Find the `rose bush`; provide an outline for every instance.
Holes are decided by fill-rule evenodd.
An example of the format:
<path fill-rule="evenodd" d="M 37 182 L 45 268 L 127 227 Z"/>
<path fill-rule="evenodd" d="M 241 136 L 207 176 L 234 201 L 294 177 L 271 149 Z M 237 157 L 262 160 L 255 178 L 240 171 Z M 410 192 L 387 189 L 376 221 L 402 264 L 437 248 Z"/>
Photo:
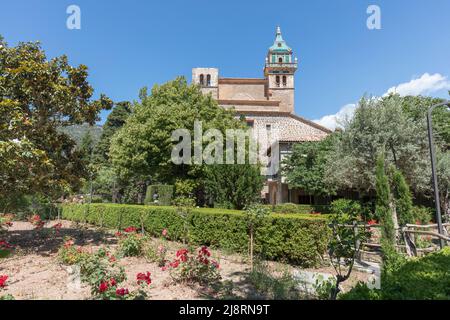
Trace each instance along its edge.
<path fill-rule="evenodd" d="M 64 240 L 64 244 L 62 245 L 58 251 L 57 257 L 60 262 L 64 264 L 69 265 L 79 264 L 83 259 L 87 258 L 88 253 L 84 251 L 82 247 L 76 247 L 74 244 L 74 240 L 70 237 L 66 237 Z"/>
<path fill-rule="evenodd" d="M 119 232 L 115 234 L 119 237 L 118 246 L 118 251 L 121 256 L 125 257 L 140 256 L 143 254 L 143 250 L 144 244 L 147 238 L 144 235 L 137 233 L 137 229 L 134 227 L 129 227 L 124 229 L 124 233 Z"/>
<path fill-rule="evenodd" d="M 165 266 L 166 262 L 167 246 L 166 244 L 168 236 L 168 232 L 165 228 L 161 233 L 161 237 L 157 243 L 156 248 L 154 245 L 150 245 L 146 248 L 145 253 L 146 258 L 150 261 L 156 263 L 161 267 Z"/>
<path fill-rule="evenodd" d="M 0 259 L 8 257 L 12 252 L 14 248 L 13 246 L 6 241 L 4 240 L 0 240 Z"/>
<path fill-rule="evenodd" d="M 45 224 L 45 223 L 38 214 L 34 214 L 29 218 L 29 222 L 34 226 L 36 230 L 39 230 L 43 228 Z"/>
<path fill-rule="evenodd" d="M 219 270 L 220 266 L 216 260 L 211 259 L 211 253 L 207 247 L 203 246 L 198 250 L 197 255 L 191 255 L 188 249 L 181 249 L 177 251 L 176 258 L 161 270 L 169 270 L 171 276 L 174 281 L 186 283 L 187 282 L 196 282 L 202 284 L 214 283 L 220 280 L 221 276 Z"/>
<path fill-rule="evenodd" d="M 145 288 L 151 284 L 150 271 L 145 273 L 138 273 L 136 277 L 137 284 L 140 286 L 138 290 L 131 292 L 128 288 L 119 287 L 119 283 L 127 279 L 125 278 L 118 282 L 116 279 L 112 278 L 108 280 L 103 280 L 96 289 L 95 298 L 102 300 L 129 300 L 146 299 L 147 295 Z"/>

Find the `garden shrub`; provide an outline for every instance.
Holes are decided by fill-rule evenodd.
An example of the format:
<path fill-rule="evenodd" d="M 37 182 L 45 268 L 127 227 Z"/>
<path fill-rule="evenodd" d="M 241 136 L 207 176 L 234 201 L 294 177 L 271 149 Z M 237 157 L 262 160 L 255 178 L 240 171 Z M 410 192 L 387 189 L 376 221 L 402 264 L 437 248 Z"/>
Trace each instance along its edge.
<path fill-rule="evenodd" d="M 404 263 L 396 270 L 384 274 L 381 285 L 381 290 L 369 289 L 364 284 L 360 284 L 347 293 L 341 295 L 340 299 L 352 300 L 361 299 L 403 300 L 450 300 L 450 246 L 438 252 L 433 253 L 421 258 L 414 258 Z"/>
<path fill-rule="evenodd" d="M 63 264 L 68 265 L 72 265 L 81 263 L 82 260 L 86 259 L 88 254 L 87 253 L 83 251 L 81 247 L 75 247 L 74 245 L 74 241 L 71 237 L 66 237 L 64 240 L 64 244 L 59 248 L 57 256 L 59 261 Z"/>
<path fill-rule="evenodd" d="M 291 203 L 287 203 L 283 204 L 280 204 L 273 206 L 268 205 L 267 207 L 272 209 L 272 211 L 276 213 L 289 214 L 311 214 L 315 213 L 328 214 L 330 209 L 328 205 L 302 205 Z"/>
<path fill-rule="evenodd" d="M 166 206 L 171 205 L 172 200 L 174 191 L 174 186 L 172 185 L 151 185 L 147 187 L 146 196 L 144 202 L 144 204 L 149 205 L 153 205 L 158 204 L 156 205 Z M 157 203 L 154 202 L 153 196 L 156 192 L 157 196 L 158 194 Z"/>
<path fill-rule="evenodd" d="M 266 258 L 274 260 L 284 260 L 306 267 L 314 266 L 320 263 L 322 255 L 326 252 L 329 230 L 326 219 L 320 216 L 312 215 L 286 214 L 272 214 L 263 220 L 256 230 L 255 243 L 255 253 L 261 254 Z M 144 228 L 145 232 L 155 237 L 159 237 L 162 231 L 166 228 L 171 240 L 178 241 L 184 238 L 184 219 L 177 212 L 175 207 L 106 204 L 91 204 L 87 215 L 89 223 L 119 230 L 131 226 L 138 228 Z M 188 241 L 194 245 L 204 245 L 214 248 L 219 248 L 230 251 L 244 253 L 248 253 L 248 234 L 246 217 L 242 211 L 210 208 L 193 208 L 188 218 Z M 84 220 L 86 205 L 76 204 L 62 205 L 62 218 L 80 222 Z"/>
<path fill-rule="evenodd" d="M 118 232 L 117 235 L 119 237 L 118 246 L 118 251 L 121 257 L 127 257 L 140 256 L 143 254 L 143 250 L 146 239 L 146 237 L 141 234 L 137 234 L 137 229 L 134 227 L 127 227 L 122 234 L 122 232 Z"/>
<path fill-rule="evenodd" d="M 338 296 L 339 300 L 379 300 L 381 299 L 380 294 L 380 290 L 372 289 L 369 288 L 366 283 L 360 282 L 359 283 L 358 282 L 354 288 L 353 288 L 348 292 L 341 294 Z"/>
<path fill-rule="evenodd" d="M 429 208 L 422 206 L 414 206 L 413 205 L 412 210 L 413 223 L 417 223 L 418 222 L 422 224 L 429 224 L 432 220 L 433 222 L 433 210 Z"/>
<path fill-rule="evenodd" d="M 346 216 L 344 215 L 355 216 L 359 216 L 359 213 L 360 215 L 362 209 L 360 203 L 356 201 L 345 199 L 339 199 L 337 200 L 336 200 L 331 203 L 330 210 L 333 215 Z"/>
<path fill-rule="evenodd" d="M 177 282 L 188 283 L 196 282 L 202 284 L 210 284 L 217 283 L 221 278 L 219 271 L 220 266 L 219 266 L 218 262 L 212 259 L 210 250 L 205 245 L 198 250 L 197 255 L 193 255 L 188 249 L 181 249 L 177 251 L 175 259 L 162 269 L 167 270 L 168 269 L 173 280 Z"/>

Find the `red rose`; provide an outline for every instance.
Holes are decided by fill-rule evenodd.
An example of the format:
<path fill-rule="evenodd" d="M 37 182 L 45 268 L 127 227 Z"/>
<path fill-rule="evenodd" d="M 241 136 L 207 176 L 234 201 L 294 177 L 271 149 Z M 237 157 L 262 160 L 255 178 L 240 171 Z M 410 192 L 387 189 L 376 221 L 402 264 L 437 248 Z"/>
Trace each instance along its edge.
<path fill-rule="evenodd" d="M 117 285 L 117 283 L 115 279 L 113 277 L 110 281 L 110 285 L 113 287 Z"/>
<path fill-rule="evenodd" d="M 129 294 L 129 290 L 124 288 L 121 288 L 116 290 L 116 294 L 119 296 L 123 296 L 122 297 Z"/>
<path fill-rule="evenodd" d="M 99 291 L 100 293 L 104 293 L 108 288 L 109 287 L 107 282 L 102 282 L 99 287 Z"/>
<path fill-rule="evenodd" d="M 8 276 L 6 275 L 1 275 L 0 278 L 0 288 L 2 288 L 6 287 L 6 282 L 8 278 Z"/>
<path fill-rule="evenodd" d="M 142 273 L 138 273 L 136 277 L 137 279 L 137 283 L 139 284 L 143 284 L 141 283 L 146 282 L 149 286 L 151 283 L 151 277 L 150 279 L 151 273 L 149 272 L 144 273 L 146 274 Z"/>
<path fill-rule="evenodd" d="M 11 249 L 12 247 L 12 245 L 11 245 L 7 242 L 3 240 L 0 240 L 0 248 L 7 249 Z"/>
<path fill-rule="evenodd" d="M 70 239 L 68 240 L 64 243 L 64 247 L 67 248 L 68 248 L 74 245 L 74 240 Z"/>
<path fill-rule="evenodd" d="M 178 261 L 180 260 L 174 260 L 171 264 L 170 262 L 170 267 L 175 268 L 177 268 L 178 267 L 180 262 Z"/>
<path fill-rule="evenodd" d="M 137 228 L 133 227 L 129 227 L 125 229 L 124 228 L 124 232 L 129 233 L 133 233 L 137 231 Z"/>
<path fill-rule="evenodd" d="M 187 258 L 188 250 L 186 249 L 180 249 L 182 250 L 178 250 L 176 254 L 177 258 L 179 258 L 182 262 L 186 262 L 188 257 Z"/>

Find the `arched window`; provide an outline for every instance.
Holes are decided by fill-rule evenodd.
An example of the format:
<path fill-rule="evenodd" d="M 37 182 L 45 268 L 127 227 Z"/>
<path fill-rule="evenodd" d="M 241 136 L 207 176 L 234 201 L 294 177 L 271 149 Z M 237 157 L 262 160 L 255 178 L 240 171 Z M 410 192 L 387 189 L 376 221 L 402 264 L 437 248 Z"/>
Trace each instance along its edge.
<path fill-rule="evenodd" d="M 202 85 L 203 87 L 204 83 L 204 76 L 202 73 L 200 76 L 200 85 Z"/>
<path fill-rule="evenodd" d="M 211 75 L 209 74 L 208 73 L 207 78 L 206 84 L 208 87 L 211 86 Z"/>
<path fill-rule="evenodd" d="M 282 79 L 283 81 L 283 86 L 286 87 L 287 85 L 287 77 L 285 76 L 284 75 Z"/>
<path fill-rule="evenodd" d="M 279 57 L 278 61 L 279 63 L 283 63 L 283 58 L 281 57 Z"/>
<path fill-rule="evenodd" d="M 280 76 L 276 76 L 276 86 L 279 87 L 280 87 Z"/>

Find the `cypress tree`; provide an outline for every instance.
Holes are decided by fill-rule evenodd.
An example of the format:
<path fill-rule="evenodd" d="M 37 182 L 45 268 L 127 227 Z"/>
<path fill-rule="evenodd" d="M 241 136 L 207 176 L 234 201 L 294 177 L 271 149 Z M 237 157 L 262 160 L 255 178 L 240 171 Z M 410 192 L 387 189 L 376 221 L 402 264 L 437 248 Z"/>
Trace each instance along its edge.
<path fill-rule="evenodd" d="M 378 216 L 383 227 L 383 239 L 393 246 L 395 245 L 395 231 L 394 222 L 392 218 L 391 201 L 391 194 L 388 177 L 385 171 L 385 162 L 384 153 L 380 153 L 377 160 L 376 169 L 376 212 Z"/>
<path fill-rule="evenodd" d="M 412 211 L 413 207 L 412 195 L 409 187 L 403 175 L 399 170 L 395 170 L 393 176 L 393 187 L 396 209 L 399 218 L 399 222 L 401 226 L 414 222 L 414 216 Z"/>

